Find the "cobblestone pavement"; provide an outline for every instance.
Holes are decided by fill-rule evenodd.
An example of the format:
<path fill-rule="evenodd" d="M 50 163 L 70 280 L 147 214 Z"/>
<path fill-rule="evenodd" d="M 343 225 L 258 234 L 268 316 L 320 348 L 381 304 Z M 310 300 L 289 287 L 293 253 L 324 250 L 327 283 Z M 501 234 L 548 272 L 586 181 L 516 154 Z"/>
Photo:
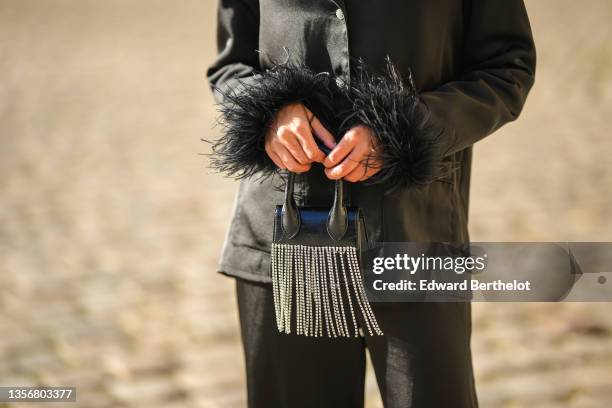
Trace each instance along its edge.
<path fill-rule="evenodd" d="M 213 273 L 237 185 L 205 171 L 200 136 L 210 133 L 214 115 L 211 98 L 204 80 L 204 69 L 214 55 L 214 5 L 213 1 L 94 0 L 0 0 L 0 302 L 0 385 L 76 385 L 79 407 L 174 407 L 225 408 L 245 406 L 244 386 L 232 282 Z M 476 146 L 472 201 L 471 228 L 473 240 L 612 240 L 612 223 L 607 222 L 612 206 L 611 141 L 608 121 L 612 105 L 612 1 L 527 0 L 539 49 L 538 81 L 521 120 Z M 612 316 L 610 304 L 475 304 L 473 346 L 479 395 L 482 407 L 612 407 Z M 369 408 L 380 407 L 371 373 L 367 391 Z"/>

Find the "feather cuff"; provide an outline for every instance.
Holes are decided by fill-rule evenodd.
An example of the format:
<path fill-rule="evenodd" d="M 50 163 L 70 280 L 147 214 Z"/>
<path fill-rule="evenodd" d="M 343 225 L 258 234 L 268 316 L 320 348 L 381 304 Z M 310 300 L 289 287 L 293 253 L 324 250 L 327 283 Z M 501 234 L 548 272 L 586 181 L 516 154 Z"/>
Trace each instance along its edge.
<path fill-rule="evenodd" d="M 443 160 L 444 154 L 441 143 L 442 130 L 432 123 L 431 118 L 416 89 L 411 74 L 406 84 L 388 57 L 385 72 L 377 75 L 366 69 L 365 64 L 360 59 L 355 65 L 355 73 L 352 78 L 348 96 L 352 103 L 352 125 L 362 124 L 371 128 L 376 136 L 379 148 L 378 157 L 381 169 L 376 175 L 365 182 L 372 184 L 384 184 L 388 187 L 387 191 L 402 188 L 423 186 L 444 176 L 449 171 Z"/>
<path fill-rule="evenodd" d="M 220 122 L 224 128 L 223 136 L 213 144 L 210 166 L 218 171 L 238 179 L 254 176 L 269 176 L 279 170 L 265 152 L 265 136 L 277 112 L 284 106 L 291 103 L 302 103 L 308 106 L 317 107 L 317 112 L 333 112 L 333 84 L 328 73 L 316 73 L 305 67 L 286 64 L 280 64 L 256 75 L 255 81 L 242 81 L 237 88 L 227 91 L 219 90 L 224 97 L 220 107 Z"/>

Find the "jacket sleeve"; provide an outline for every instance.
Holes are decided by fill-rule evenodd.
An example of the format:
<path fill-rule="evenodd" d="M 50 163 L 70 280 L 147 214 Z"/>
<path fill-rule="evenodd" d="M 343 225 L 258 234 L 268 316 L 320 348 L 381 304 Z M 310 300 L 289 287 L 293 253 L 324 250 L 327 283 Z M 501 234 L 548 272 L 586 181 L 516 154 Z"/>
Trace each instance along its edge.
<path fill-rule="evenodd" d="M 218 4 L 217 17 L 217 43 L 218 55 L 207 71 L 207 78 L 213 92 L 214 97 L 217 103 L 223 103 L 228 93 L 237 91 L 239 86 L 246 85 L 255 81 L 255 76 L 259 70 L 259 59 L 257 54 L 259 33 L 259 5 L 258 0 L 220 0 Z"/>
<path fill-rule="evenodd" d="M 465 69 L 458 79 L 447 83 L 434 90 L 422 92 L 421 99 L 428 109 L 433 122 L 442 128 L 444 149 L 447 154 L 462 150 L 495 131 L 506 123 L 515 120 L 519 115 L 535 79 L 536 52 L 529 21 L 523 0 L 471 0 L 471 8 L 468 12 L 467 30 L 465 40 L 464 65 Z"/>
<path fill-rule="evenodd" d="M 217 34 L 219 55 L 206 72 L 220 113 L 219 122 L 223 128 L 221 137 L 212 143 L 212 154 L 210 160 L 210 167 L 231 177 L 238 178 L 248 178 L 256 175 L 264 177 L 272 175 L 279 170 L 265 151 L 265 140 L 266 134 L 277 112 L 288 103 L 315 101 L 328 94 L 329 79 L 310 70 L 306 67 L 278 64 L 263 70 L 259 63 L 258 49 L 259 27 L 259 4 L 257 0 L 220 0 L 218 11 L 218 30 Z"/>

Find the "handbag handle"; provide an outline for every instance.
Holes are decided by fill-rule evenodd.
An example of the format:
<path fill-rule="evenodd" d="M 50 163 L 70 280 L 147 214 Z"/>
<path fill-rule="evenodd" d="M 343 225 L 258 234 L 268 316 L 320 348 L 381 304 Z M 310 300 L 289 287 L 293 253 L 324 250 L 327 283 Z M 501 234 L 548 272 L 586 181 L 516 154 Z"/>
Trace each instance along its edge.
<path fill-rule="evenodd" d="M 334 201 L 327 218 L 326 227 L 328 233 L 331 238 L 335 240 L 341 240 L 344 236 L 348 227 L 348 212 L 344 202 L 345 188 L 344 181 L 341 179 L 335 181 L 335 186 Z M 282 227 L 285 236 L 290 239 L 296 236 L 299 232 L 301 225 L 301 221 L 300 214 L 295 201 L 294 194 L 295 173 L 289 171 L 285 192 L 284 202 L 281 215 Z"/>

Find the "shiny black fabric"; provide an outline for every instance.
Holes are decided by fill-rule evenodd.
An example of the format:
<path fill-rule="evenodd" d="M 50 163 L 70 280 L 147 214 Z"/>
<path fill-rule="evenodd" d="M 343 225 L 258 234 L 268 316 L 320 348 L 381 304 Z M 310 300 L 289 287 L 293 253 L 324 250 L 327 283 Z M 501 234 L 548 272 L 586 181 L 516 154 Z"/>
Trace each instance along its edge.
<path fill-rule="evenodd" d="M 229 89 L 240 93 L 240 87 L 257 80 L 257 74 L 288 57 L 318 72 L 330 72 L 350 82 L 352 58 L 361 57 L 374 70 L 383 70 L 387 54 L 404 76 L 411 70 L 423 104 L 444 131 L 443 137 L 450 166 L 456 170 L 446 177 L 419 189 L 404 188 L 384 196 L 384 186 L 351 185 L 350 204 L 358 206 L 364 211 L 369 241 L 468 241 L 468 197 L 473 144 L 518 117 L 534 80 L 536 55 L 528 18 L 522 0 L 333 0 L 315 1 L 293 0 L 221 0 L 219 4 L 218 25 L 219 56 L 208 69 L 208 77 L 218 102 Z M 283 202 L 281 180 L 274 178 L 262 182 L 252 178 L 241 181 L 234 212 L 219 268 L 224 273 L 255 281 L 268 282 L 274 206 Z M 312 171 L 298 178 L 299 205 L 330 205 L 334 183 L 325 178 L 321 166 L 315 165 Z"/>
<path fill-rule="evenodd" d="M 372 303 L 373 309 L 385 336 L 371 336 L 338 339 L 318 338 L 281 334 L 276 329 L 271 285 L 236 279 L 236 286 L 247 376 L 248 408 L 363 408 L 365 365 L 365 349 L 369 352 L 385 408 L 474 408 L 478 406 L 472 372 L 470 344 L 471 317 L 469 303 Z"/>

